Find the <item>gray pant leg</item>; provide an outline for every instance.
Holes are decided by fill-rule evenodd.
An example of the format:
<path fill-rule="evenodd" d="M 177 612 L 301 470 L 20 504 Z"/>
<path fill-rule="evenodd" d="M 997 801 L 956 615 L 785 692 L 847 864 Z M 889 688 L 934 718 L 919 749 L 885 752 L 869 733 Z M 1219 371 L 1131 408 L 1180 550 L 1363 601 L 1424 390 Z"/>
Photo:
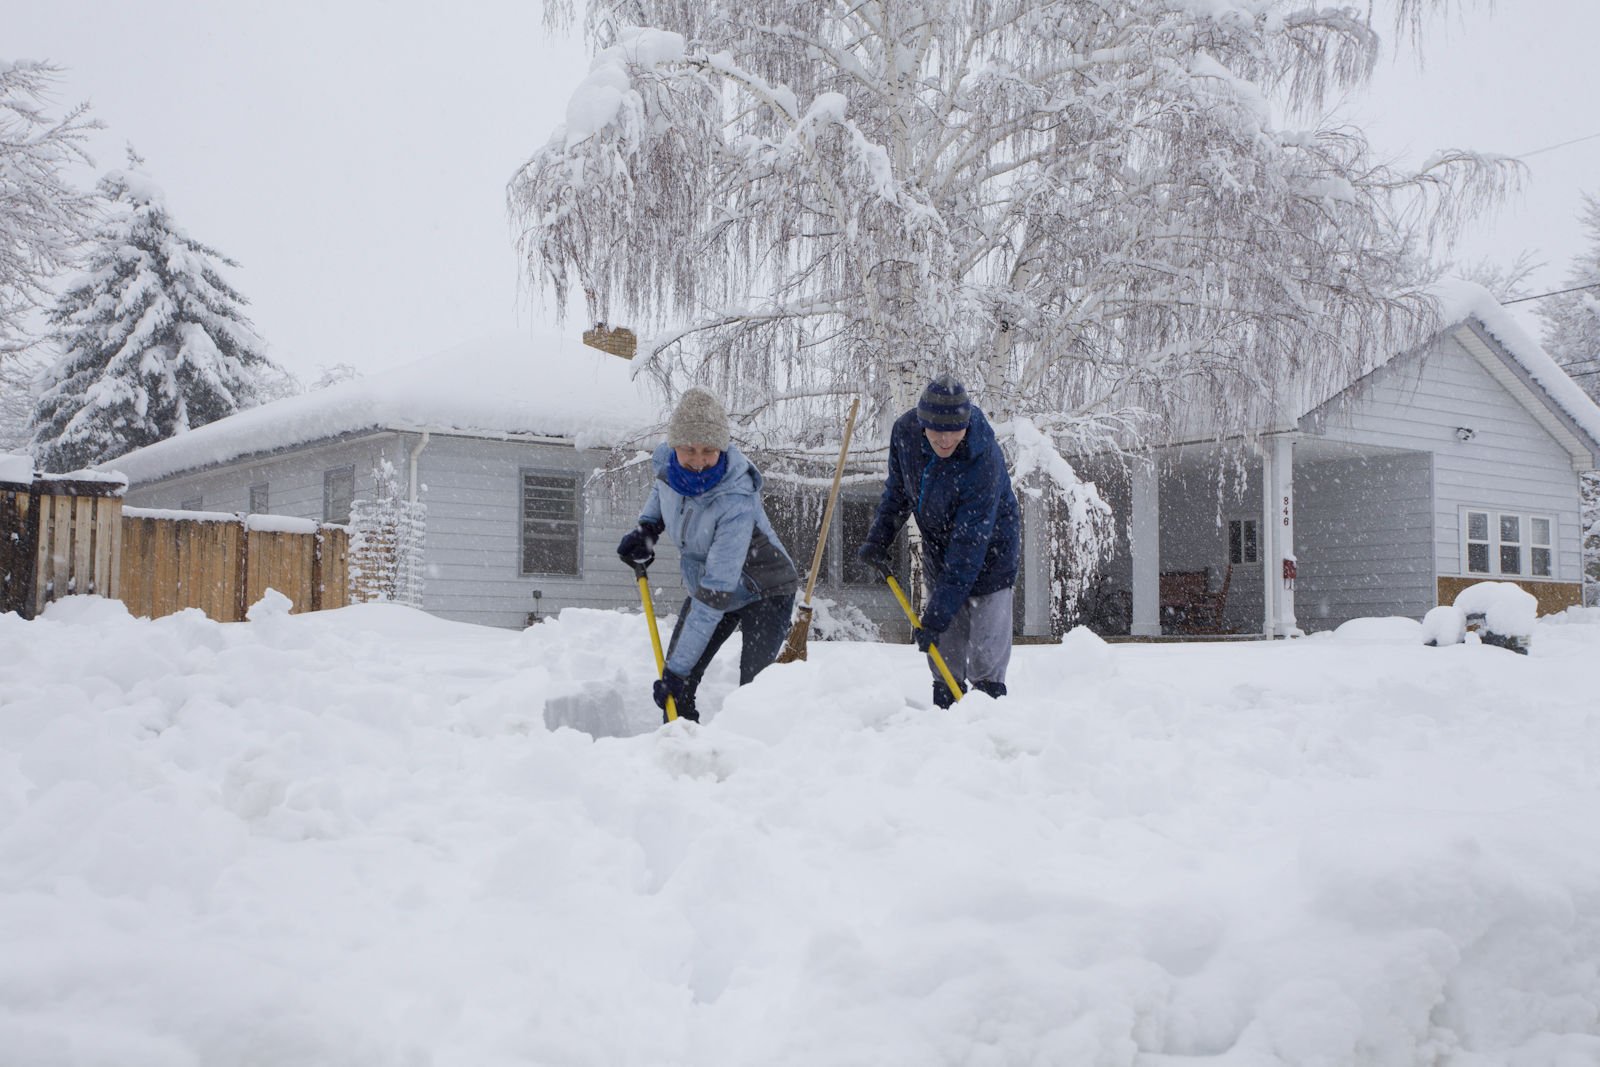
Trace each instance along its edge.
<path fill-rule="evenodd" d="M 957 682 L 988 682 L 1004 684 L 1012 648 L 1013 620 L 1013 589 L 1008 587 L 993 593 L 967 598 L 936 646 Z M 931 673 L 937 681 L 940 675 L 930 656 L 928 660 Z"/>

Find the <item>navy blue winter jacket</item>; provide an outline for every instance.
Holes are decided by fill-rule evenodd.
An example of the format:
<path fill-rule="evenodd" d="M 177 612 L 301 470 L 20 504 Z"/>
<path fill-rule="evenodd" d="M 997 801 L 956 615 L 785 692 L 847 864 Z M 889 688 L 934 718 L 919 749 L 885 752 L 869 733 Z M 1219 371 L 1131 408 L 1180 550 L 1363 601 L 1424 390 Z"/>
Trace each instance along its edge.
<path fill-rule="evenodd" d="M 914 514 L 922 537 L 923 557 L 932 591 L 921 621 L 931 631 L 942 632 L 967 598 L 999 591 L 1014 584 L 1019 562 L 1019 510 L 1003 454 L 985 415 L 974 405 L 967 436 L 948 459 L 938 459 L 927 440 L 913 408 L 897 420 L 892 430 L 887 474 L 882 497 L 866 541 L 887 548 L 910 514 Z"/>

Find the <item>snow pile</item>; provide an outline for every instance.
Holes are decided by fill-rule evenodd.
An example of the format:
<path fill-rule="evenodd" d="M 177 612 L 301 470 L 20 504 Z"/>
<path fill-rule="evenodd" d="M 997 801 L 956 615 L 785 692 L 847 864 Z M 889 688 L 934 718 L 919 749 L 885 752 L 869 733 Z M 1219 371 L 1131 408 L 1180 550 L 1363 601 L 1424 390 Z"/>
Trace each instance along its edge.
<path fill-rule="evenodd" d="M 661 404 L 646 381 L 633 379 L 629 362 L 573 341 L 505 335 L 471 342 L 374 378 L 356 380 L 256 407 L 127 454 L 105 464 L 136 481 L 146 481 L 259 453 L 368 429 L 424 430 L 494 437 L 529 435 L 571 438 L 578 447 L 603 446 L 634 438 L 662 420 Z"/>
<path fill-rule="evenodd" d="M 1453 605 L 1440 605 L 1429 610 L 1422 621 L 1422 631 L 1423 643 L 1430 646 L 1442 646 L 1462 643 L 1467 635 L 1465 613 Z"/>
<path fill-rule="evenodd" d="M 250 623 L 219 625 L 189 611 L 150 623 L 96 598 L 69 598 L 32 623 L 0 615 L 0 1059 L 32 1067 L 499 1064 L 1108 1064 L 1593 1063 L 1600 1059 L 1600 733 L 1593 728 L 1593 671 L 1600 625 L 1540 626 L 1534 656 L 1501 656 L 1470 645 L 1427 650 L 1396 627 L 1372 626 L 1363 639 L 1191 646 L 1109 645 L 1085 632 L 1015 652 L 1010 699 L 971 696 L 946 713 L 931 708 L 925 667 L 909 647 L 827 642 L 736 690 L 731 647 L 706 679 L 706 725 L 662 728 L 646 693 L 655 666 L 639 616 L 576 611 L 518 633 L 451 624 L 387 604 L 292 616 L 263 601 Z M 545 727 L 563 715 L 591 731 Z"/>
<path fill-rule="evenodd" d="M 1453 607 L 1461 613 L 1464 627 L 1482 618 L 1483 641 L 1526 652 L 1537 620 L 1537 599 L 1514 582 L 1486 581 L 1467 587 L 1456 596 Z"/>
<path fill-rule="evenodd" d="M 5 453 L 0 453 L 0 482 L 26 486 L 31 485 L 33 476 L 33 463 L 30 456 Z"/>

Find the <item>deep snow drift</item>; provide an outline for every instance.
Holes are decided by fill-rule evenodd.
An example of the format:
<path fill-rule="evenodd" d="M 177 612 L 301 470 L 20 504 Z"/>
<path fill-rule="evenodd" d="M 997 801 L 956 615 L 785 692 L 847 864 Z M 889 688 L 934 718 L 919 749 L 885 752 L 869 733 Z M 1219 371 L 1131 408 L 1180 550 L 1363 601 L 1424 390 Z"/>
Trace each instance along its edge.
<path fill-rule="evenodd" d="M 117 603 L 75 597 L 33 622 L 0 617 L 0 1062 L 28 1067 L 647 1065 L 1218 1064 L 1592 1064 L 1600 1061 L 1600 717 L 1595 714 L 1600 611 L 1539 623 L 1529 657 L 1475 643 L 1424 648 L 1418 623 L 1369 621 L 1332 636 L 1266 644 L 1110 647 L 1087 635 L 1017 651 L 1008 700 L 973 695 L 946 714 L 930 708 L 922 662 L 907 646 L 812 643 L 810 663 L 776 667 L 738 691 L 727 650 L 707 683 L 708 724 L 655 727 L 648 639 L 639 616 L 576 611 L 522 633 L 477 629 L 382 605 L 295 617 L 264 601 L 252 622 L 219 626 L 191 612 L 153 622 L 130 619 Z"/>

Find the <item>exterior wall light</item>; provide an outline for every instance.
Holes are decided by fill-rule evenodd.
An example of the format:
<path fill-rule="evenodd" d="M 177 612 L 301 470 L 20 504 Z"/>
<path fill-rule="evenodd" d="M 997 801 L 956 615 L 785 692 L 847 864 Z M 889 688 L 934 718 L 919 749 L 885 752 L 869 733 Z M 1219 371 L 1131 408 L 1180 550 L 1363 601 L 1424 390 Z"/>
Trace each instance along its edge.
<path fill-rule="evenodd" d="M 1457 427 L 1455 430 L 1455 435 L 1458 440 L 1462 442 L 1468 442 L 1474 439 L 1476 432 L 1474 429 L 1467 427 Z"/>

